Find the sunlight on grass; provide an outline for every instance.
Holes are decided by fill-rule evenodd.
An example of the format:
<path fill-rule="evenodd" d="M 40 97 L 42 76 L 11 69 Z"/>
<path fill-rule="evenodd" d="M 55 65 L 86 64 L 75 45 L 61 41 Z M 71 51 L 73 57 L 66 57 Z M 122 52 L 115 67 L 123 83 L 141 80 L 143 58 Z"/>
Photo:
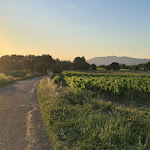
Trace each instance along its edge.
<path fill-rule="evenodd" d="M 4 86 L 10 83 L 15 82 L 15 79 L 14 78 L 10 76 L 6 76 L 5 74 L 1 73 L 0 74 L 0 87 Z"/>
<path fill-rule="evenodd" d="M 92 92 L 83 90 L 72 91 L 69 87 L 60 88 L 55 85 L 49 78 L 44 78 L 46 79 L 42 80 L 38 88 L 38 96 L 41 109 L 42 113 L 50 135 L 52 142 L 54 146 L 54 149 L 59 150 L 67 149 L 71 150 L 78 149 L 78 150 L 105 149 L 109 150 L 124 149 L 146 150 L 150 149 L 150 113 L 145 111 L 140 111 L 136 109 L 130 108 L 125 108 L 120 105 L 115 105 L 110 102 L 103 101 L 92 97 Z"/>

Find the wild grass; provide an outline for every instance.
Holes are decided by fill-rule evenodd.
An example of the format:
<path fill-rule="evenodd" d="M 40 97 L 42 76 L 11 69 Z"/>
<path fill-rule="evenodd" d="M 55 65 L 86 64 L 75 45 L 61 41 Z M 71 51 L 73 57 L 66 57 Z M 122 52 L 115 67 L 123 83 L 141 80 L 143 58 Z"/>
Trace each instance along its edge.
<path fill-rule="evenodd" d="M 43 117 L 47 127 L 52 142 L 55 150 L 131 150 L 150 150 L 150 112 L 145 110 L 141 111 L 137 109 L 133 109 L 129 107 L 125 108 L 120 105 L 114 104 L 113 105 L 111 101 L 107 102 L 92 97 L 92 92 L 84 90 L 79 90 L 73 91 L 68 87 L 62 87 L 60 88 L 51 81 L 50 78 L 46 78 L 41 81 L 38 87 L 38 97 Z"/>
<path fill-rule="evenodd" d="M 26 74 L 27 73 L 23 70 L 4 70 L 6 71 L 2 71 L 5 75 L 15 77 L 13 78 L 20 77 L 24 77 Z"/>
<path fill-rule="evenodd" d="M 26 72 L 21 70 L 10 70 L 8 71 L 0 71 L 0 72 L 4 72 L 2 73 L 0 73 L 0 87 L 2 87 L 6 85 L 14 82 L 17 81 L 29 79 L 41 76 L 43 75 L 39 73 L 32 73 L 26 74 Z"/>
<path fill-rule="evenodd" d="M 14 78 L 10 76 L 6 76 L 5 74 L 1 73 L 0 74 L 0 87 L 2 87 L 10 83 L 15 82 L 15 79 Z"/>

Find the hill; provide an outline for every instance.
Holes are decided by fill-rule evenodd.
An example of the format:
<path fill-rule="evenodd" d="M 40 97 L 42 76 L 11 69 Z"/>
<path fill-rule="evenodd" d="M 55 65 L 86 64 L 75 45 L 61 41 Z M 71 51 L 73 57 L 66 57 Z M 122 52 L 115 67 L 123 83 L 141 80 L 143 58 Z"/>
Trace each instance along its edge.
<path fill-rule="evenodd" d="M 143 59 L 128 57 L 122 57 L 112 56 L 109 56 L 105 57 L 95 57 L 86 61 L 90 64 L 96 64 L 97 66 L 104 65 L 108 65 L 112 63 L 113 62 L 117 62 L 121 64 L 132 65 L 136 65 L 144 63 L 150 62 L 150 59 Z"/>

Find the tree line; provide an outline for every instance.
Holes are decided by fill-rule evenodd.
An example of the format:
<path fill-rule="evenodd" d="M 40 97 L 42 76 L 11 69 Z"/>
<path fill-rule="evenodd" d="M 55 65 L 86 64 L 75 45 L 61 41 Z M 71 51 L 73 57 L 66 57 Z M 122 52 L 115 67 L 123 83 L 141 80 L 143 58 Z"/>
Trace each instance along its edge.
<path fill-rule="evenodd" d="M 91 65 L 87 63 L 85 58 L 83 57 L 77 57 L 72 61 L 74 62 L 68 61 L 60 61 L 59 59 L 55 59 L 50 55 L 40 55 L 42 56 L 29 55 L 25 56 L 21 55 L 5 55 L 0 58 L 0 70 L 23 70 L 27 72 L 28 73 L 32 73 L 36 72 L 46 74 L 47 72 L 47 70 L 52 71 L 55 73 L 60 73 L 64 70 L 96 70 L 97 68 L 98 67 L 94 64 Z M 141 64 L 133 66 L 128 66 L 124 64 L 120 64 L 116 62 L 113 62 L 112 64 L 105 66 L 107 65 L 102 65 L 99 67 L 104 68 L 107 70 L 117 70 L 121 69 L 138 70 L 142 69 L 143 70 L 150 70 L 150 62 L 149 62 L 145 64 Z"/>
<path fill-rule="evenodd" d="M 101 68 L 105 68 L 107 70 L 114 70 L 127 69 L 131 71 L 146 70 L 150 70 L 150 62 L 144 63 L 146 64 L 141 64 L 129 66 L 124 64 L 120 64 L 116 62 L 111 63 L 113 64 L 107 65 L 102 65 L 98 66 Z"/>
<path fill-rule="evenodd" d="M 96 70 L 97 66 L 93 64 L 91 65 L 87 63 L 84 57 L 76 57 L 73 62 L 69 61 L 61 61 L 58 59 L 53 59 L 51 55 L 44 55 L 40 56 L 30 55 L 25 56 L 21 55 L 5 55 L 0 58 L 0 70 L 24 70 L 29 73 L 37 72 L 40 73 L 46 74 L 47 72 L 47 70 L 52 71 L 55 73 L 59 73 L 63 71 L 64 70 Z"/>

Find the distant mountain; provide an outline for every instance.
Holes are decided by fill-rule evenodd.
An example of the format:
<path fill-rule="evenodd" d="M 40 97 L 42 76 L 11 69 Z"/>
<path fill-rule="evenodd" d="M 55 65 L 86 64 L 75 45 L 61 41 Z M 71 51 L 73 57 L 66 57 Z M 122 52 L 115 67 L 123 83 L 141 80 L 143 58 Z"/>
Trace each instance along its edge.
<path fill-rule="evenodd" d="M 113 62 L 118 62 L 120 64 L 132 65 L 136 65 L 144 63 L 150 62 L 150 59 L 141 59 L 137 58 L 125 57 L 110 56 L 105 57 L 95 57 L 86 61 L 90 64 L 96 64 L 97 66 L 104 65 L 108 65 L 112 63 Z"/>

